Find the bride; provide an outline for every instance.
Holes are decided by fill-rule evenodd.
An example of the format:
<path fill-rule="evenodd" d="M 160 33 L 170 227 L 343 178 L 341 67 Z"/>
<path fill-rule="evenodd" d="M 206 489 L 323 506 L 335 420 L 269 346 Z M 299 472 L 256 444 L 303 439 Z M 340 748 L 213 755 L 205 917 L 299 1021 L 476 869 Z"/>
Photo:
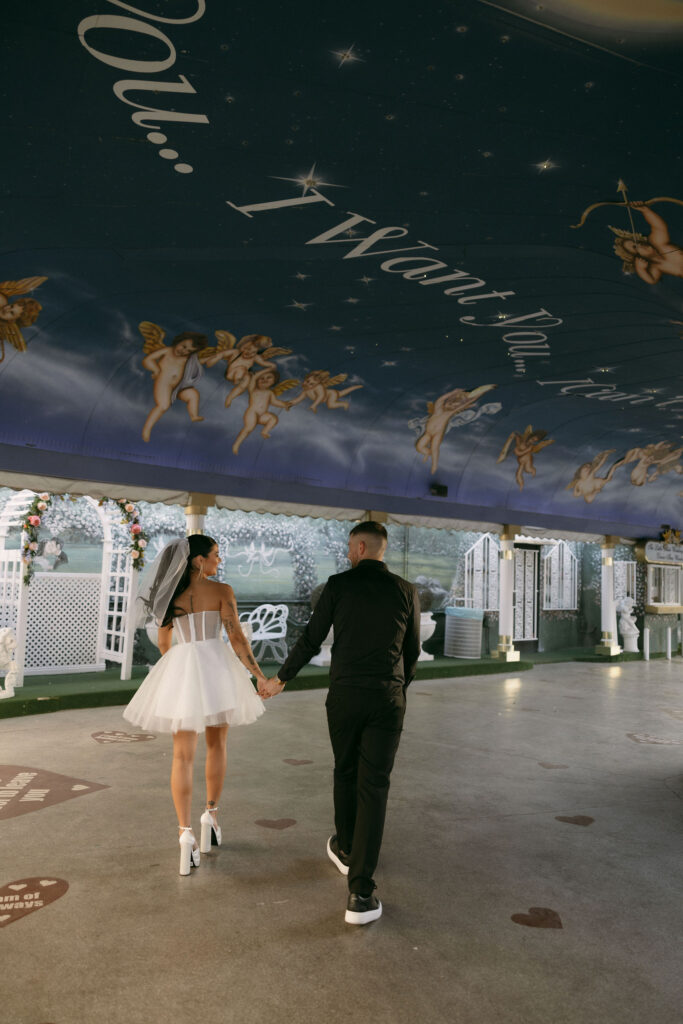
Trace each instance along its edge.
<path fill-rule="evenodd" d="M 167 544 L 145 575 L 138 598 L 138 627 L 153 618 L 158 626 L 158 645 L 163 657 L 155 664 L 124 711 L 124 718 L 146 730 L 173 733 L 171 792 L 178 819 L 180 851 L 180 874 L 185 875 L 200 864 L 200 856 L 222 841 L 216 815 L 226 770 L 226 745 L 229 726 L 253 723 L 265 709 L 249 678 L 253 674 L 259 687 L 266 682 L 240 625 L 233 588 L 211 580 L 220 565 L 217 542 L 203 535 L 195 535 Z M 206 808 L 202 816 L 199 848 L 190 823 L 193 765 L 199 731 L 206 733 Z M 220 637 L 224 625 L 231 645 L 226 645 Z"/>

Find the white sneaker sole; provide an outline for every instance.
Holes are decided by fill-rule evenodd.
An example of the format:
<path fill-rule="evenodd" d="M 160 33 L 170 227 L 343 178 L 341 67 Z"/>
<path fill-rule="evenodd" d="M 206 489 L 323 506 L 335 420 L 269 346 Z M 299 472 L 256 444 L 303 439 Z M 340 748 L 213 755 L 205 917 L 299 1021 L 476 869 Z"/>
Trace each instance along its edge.
<path fill-rule="evenodd" d="M 348 877 L 349 869 L 348 865 L 344 865 L 342 861 L 336 856 L 331 847 L 331 837 L 327 843 L 327 850 L 328 856 L 342 874 Z"/>
<path fill-rule="evenodd" d="M 363 912 L 356 912 L 347 910 L 345 913 L 345 922 L 350 924 L 363 925 L 371 922 L 381 917 L 382 913 L 382 906 L 380 901 L 378 908 Z"/>

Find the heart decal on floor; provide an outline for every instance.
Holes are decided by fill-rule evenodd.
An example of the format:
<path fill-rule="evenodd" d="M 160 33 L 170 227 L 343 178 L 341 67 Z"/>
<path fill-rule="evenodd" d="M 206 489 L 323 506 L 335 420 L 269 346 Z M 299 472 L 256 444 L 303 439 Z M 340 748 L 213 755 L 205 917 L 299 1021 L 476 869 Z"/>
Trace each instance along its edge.
<path fill-rule="evenodd" d="M 109 731 L 99 731 L 91 734 L 93 739 L 100 744 L 121 743 L 132 743 L 157 739 L 155 735 L 146 733 L 129 733 L 117 730 L 111 730 Z"/>
<path fill-rule="evenodd" d="M 575 816 L 556 816 L 555 820 L 566 823 L 582 826 L 588 826 L 594 823 L 595 819 L 589 816 L 577 815 Z"/>
<path fill-rule="evenodd" d="M 5 927 L 25 916 L 41 909 L 60 898 L 65 894 L 69 887 L 67 882 L 61 879 L 32 877 L 22 879 L 4 886 L 0 888 L 0 927 Z"/>
<path fill-rule="evenodd" d="M 97 791 L 110 788 L 104 785 L 35 768 L 12 765 L 0 765 L 0 820 L 25 814 Z"/>
<path fill-rule="evenodd" d="M 285 818 L 279 819 L 258 819 L 254 823 L 262 827 L 278 830 L 282 830 L 292 826 L 297 823 L 295 819 Z"/>
<path fill-rule="evenodd" d="M 284 763 L 295 766 L 310 764 L 315 763 L 311 760 L 303 759 L 286 758 L 283 759 Z"/>
<path fill-rule="evenodd" d="M 531 907 L 526 915 L 520 913 L 511 915 L 511 920 L 518 924 L 536 928 L 543 928 L 562 929 L 563 927 L 559 914 L 555 911 L 549 908 L 539 907 Z"/>

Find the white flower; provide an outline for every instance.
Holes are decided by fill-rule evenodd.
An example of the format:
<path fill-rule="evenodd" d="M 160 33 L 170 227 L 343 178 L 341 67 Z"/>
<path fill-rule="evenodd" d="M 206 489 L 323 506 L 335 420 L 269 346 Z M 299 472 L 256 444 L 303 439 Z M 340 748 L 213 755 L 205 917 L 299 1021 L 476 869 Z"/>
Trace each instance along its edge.
<path fill-rule="evenodd" d="M 147 541 L 143 538 L 142 538 L 137 541 L 137 546 L 142 549 L 146 548 L 147 544 Z"/>

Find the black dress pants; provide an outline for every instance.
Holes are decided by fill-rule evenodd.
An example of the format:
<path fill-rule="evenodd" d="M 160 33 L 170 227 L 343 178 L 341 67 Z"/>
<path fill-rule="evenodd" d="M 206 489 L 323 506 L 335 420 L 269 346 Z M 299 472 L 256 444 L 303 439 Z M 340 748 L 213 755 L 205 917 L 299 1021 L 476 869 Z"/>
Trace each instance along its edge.
<path fill-rule="evenodd" d="M 402 730 L 406 701 L 403 688 L 379 689 L 345 686 L 330 687 L 326 703 L 329 732 L 334 755 L 334 807 L 336 832 L 340 849 L 350 857 L 348 881 L 350 891 L 366 896 L 375 888 L 373 875 L 377 865 L 383 832 L 391 773 Z"/>

